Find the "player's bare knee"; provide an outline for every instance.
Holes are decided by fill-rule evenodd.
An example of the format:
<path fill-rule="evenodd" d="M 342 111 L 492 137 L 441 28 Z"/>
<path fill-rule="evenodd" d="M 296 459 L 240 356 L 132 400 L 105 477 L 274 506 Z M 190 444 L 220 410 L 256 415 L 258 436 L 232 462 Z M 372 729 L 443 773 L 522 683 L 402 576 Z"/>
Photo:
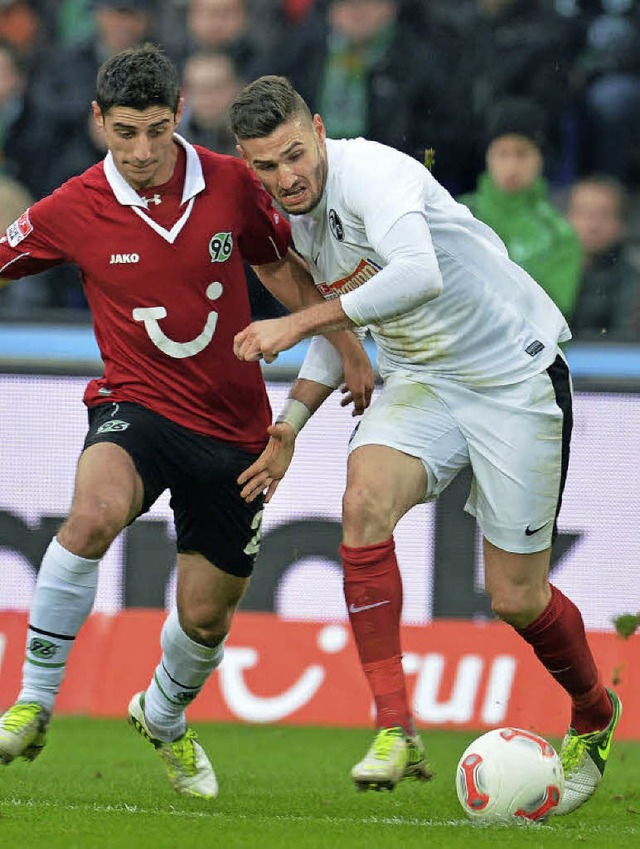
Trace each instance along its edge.
<path fill-rule="evenodd" d="M 184 628 L 185 632 L 191 640 L 201 645 L 211 648 L 215 648 L 223 642 L 227 635 L 226 631 L 221 632 L 216 627 L 200 626 L 191 625 Z"/>
<path fill-rule="evenodd" d="M 102 557 L 118 534 L 126 524 L 127 520 L 120 509 L 109 509 L 109 505 L 97 503 L 73 509 L 70 515 L 59 531 L 57 536 L 60 544 L 73 553 L 83 557 L 92 558 Z"/>
<path fill-rule="evenodd" d="M 538 595 L 530 592 L 515 591 L 507 593 L 500 593 L 491 598 L 492 610 L 498 618 L 517 629 L 525 628 L 535 620 L 541 611 Z"/>
<path fill-rule="evenodd" d="M 213 648 L 221 643 L 226 637 L 230 627 L 232 611 L 222 610 L 203 604 L 181 614 L 181 624 L 184 631 L 194 642 Z"/>

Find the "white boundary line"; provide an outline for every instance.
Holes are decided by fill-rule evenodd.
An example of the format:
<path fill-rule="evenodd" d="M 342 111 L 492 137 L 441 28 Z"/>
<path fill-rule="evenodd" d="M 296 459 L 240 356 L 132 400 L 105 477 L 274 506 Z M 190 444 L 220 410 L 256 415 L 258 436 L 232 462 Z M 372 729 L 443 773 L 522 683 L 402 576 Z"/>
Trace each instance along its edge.
<path fill-rule="evenodd" d="M 47 808 L 104 813 L 181 817 L 189 819 L 213 819 L 296 822 L 315 822 L 339 825 L 349 823 L 407 826 L 422 828 L 434 827 L 477 828 L 487 828 L 482 823 L 475 824 L 466 819 L 452 820 L 438 820 L 407 817 L 378 817 L 374 815 L 357 818 L 346 817 L 288 815 L 274 815 L 270 816 L 216 811 L 190 811 L 177 809 L 172 806 L 165 808 L 145 808 L 124 803 L 115 805 L 93 804 L 66 804 L 51 800 L 22 799 L 15 797 L 0 800 L 0 808 L 5 805 L 17 808 Z M 623 835 L 640 835 L 640 827 L 604 825 L 579 826 L 576 821 L 576 827 L 581 833 Z M 549 825 L 539 825 L 524 822 L 515 827 L 552 832 L 557 830 Z M 510 829 L 514 826 L 503 826 Z"/>

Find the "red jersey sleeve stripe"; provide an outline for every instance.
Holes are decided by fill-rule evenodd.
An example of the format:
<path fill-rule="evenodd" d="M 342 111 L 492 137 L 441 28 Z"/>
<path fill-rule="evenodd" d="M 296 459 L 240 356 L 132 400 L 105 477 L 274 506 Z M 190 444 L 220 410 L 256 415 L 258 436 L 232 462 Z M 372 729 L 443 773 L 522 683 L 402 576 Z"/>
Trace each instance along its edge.
<path fill-rule="evenodd" d="M 11 260 L 3 265 L 0 269 L 0 275 L 4 273 L 9 267 L 19 260 L 30 256 L 29 252 L 23 253 L 15 257 Z"/>

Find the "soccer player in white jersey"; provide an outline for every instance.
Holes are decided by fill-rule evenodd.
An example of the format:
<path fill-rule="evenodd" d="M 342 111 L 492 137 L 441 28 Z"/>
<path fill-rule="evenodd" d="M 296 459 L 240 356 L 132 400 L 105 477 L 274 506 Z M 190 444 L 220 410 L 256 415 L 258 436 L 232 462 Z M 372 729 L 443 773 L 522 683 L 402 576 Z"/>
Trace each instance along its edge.
<path fill-rule="evenodd" d="M 289 213 L 294 241 L 327 301 L 283 318 L 252 323 L 235 338 L 235 353 L 243 360 L 272 357 L 305 338 L 337 328 L 368 328 L 377 344 L 383 389 L 354 432 L 349 445 L 347 484 L 343 504 L 343 559 L 345 599 L 359 656 L 375 702 L 377 732 L 370 750 L 351 772 L 356 786 L 392 787 L 405 776 L 428 777 L 423 748 L 415 732 L 402 669 L 400 635 L 402 587 L 392 539 L 396 523 L 413 505 L 436 498 L 463 467 L 472 466 L 473 483 L 465 509 L 477 518 L 483 535 L 485 582 L 495 614 L 516 629 L 571 699 L 571 722 L 561 751 L 568 785 L 559 812 L 568 813 L 590 798 L 600 781 L 621 710 L 618 696 L 604 687 L 586 639 L 581 612 L 548 580 L 551 548 L 567 469 L 572 421 L 570 375 L 558 344 L 571 337 L 564 318 L 540 286 L 510 259 L 497 235 L 452 198 L 420 163 L 392 149 L 367 140 L 327 140 L 321 116 L 313 114 L 284 77 L 260 77 L 243 90 L 232 105 L 232 125 L 244 159 L 276 201 Z M 265 491 L 269 500 L 291 458 L 297 433 L 319 403 L 317 382 L 335 385 L 340 376 L 328 344 L 316 337 L 262 457 L 240 480 L 248 500 Z"/>
<path fill-rule="evenodd" d="M 225 156 L 189 144 L 175 132 L 183 109 L 177 70 L 158 47 L 143 45 L 111 56 L 99 70 L 94 114 L 110 148 L 106 158 L 25 211 L 0 239 L 0 285 L 64 261 L 80 267 L 105 373 L 88 384 L 84 397 L 89 414 L 88 434 L 78 463 L 71 511 L 48 547 L 41 564 L 30 614 L 22 686 L 16 703 L 0 717 L 0 764 L 37 757 L 45 745 L 48 727 L 71 647 L 96 598 L 99 562 L 119 532 L 151 507 L 165 489 L 170 490 L 177 546 L 177 604 L 166 620 L 161 633 L 162 656 L 146 690 L 131 697 L 128 720 L 162 757 L 172 786 L 181 794 L 212 799 L 219 789 L 212 765 L 185 720 L 185 711 L 223 658 L 225 640 L 235 609 L 247 586 L 259 548 L 262 505 L 243 502 L 236 480 L 266 446 L 271 412 L 259 365 L 248 367 L 233 355 L 233 337 L 251 320 L 243 260 L 254 266 L 260 279 L 291 308 L 323 300 L 290 245 L 290 228 L 261 186 L 237 157 Z M 350 331 L 331 338 L 342 352 L 355 405 L 363 410 L 373 387 L 373 370 L 361 345 Z"/>

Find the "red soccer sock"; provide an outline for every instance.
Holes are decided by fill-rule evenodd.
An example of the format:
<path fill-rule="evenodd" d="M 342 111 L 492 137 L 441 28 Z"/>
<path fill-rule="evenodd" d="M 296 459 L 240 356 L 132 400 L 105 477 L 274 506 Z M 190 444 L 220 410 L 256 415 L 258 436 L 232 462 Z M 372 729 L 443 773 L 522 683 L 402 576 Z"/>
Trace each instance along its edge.
<path fill-rule="evenodd" d="M 582 616 L 576 605 L 554 586 L 550 584 L 552 594 L 549 603 L 538 619 L 518 633 L 532 646 L 536 655 L 549 672 L 571 697 L 572 701 L 571 727 L 579 734 L 604 729 L 612 717 L 612 704 L 601 680 L 592 654 L 587 641 Z"/>
<path fill-rule="evenodd" d="M 375 701 L 377 728 L 401 726 L 409 733 L 413 733 L 413 724 L 407 698 L 400 645 L 400 624 L 402 605 L 402 584 L 395 553 L 394 539 L 390 538 L 380 543 L 360 547 L 340 546 L 344 570 L 344 592 L 352 630 L 364 672 Z"/>

